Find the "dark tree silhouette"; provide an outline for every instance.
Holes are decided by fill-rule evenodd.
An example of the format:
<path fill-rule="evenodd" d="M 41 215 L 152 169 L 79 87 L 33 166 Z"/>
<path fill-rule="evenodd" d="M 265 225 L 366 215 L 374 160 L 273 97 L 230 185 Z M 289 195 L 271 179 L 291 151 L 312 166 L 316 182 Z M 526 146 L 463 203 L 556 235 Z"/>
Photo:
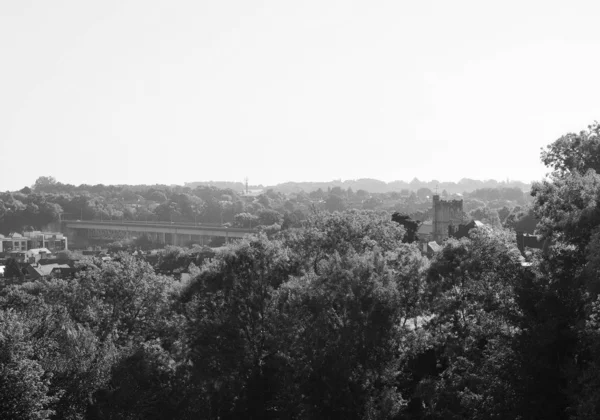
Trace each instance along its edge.
<path fill-rule="evenodd" d="M 7 259 L 4 272 L 4 276 L 7 278 L 21 278 L 23 275 L 19 264 L 14 258 L 10 258 L 8 259 Z"/>
<path fill-rule="evenodd" d="M 406 231 L 403 240 L 404 243 L 411 243 L 417 241 L 418 237 L 417 233 L 421 222 L 417 220 L 411 220 L 410 216 L 395 212 L 392 216 L 392 221 L 398 223 L 404 227 Z"/>

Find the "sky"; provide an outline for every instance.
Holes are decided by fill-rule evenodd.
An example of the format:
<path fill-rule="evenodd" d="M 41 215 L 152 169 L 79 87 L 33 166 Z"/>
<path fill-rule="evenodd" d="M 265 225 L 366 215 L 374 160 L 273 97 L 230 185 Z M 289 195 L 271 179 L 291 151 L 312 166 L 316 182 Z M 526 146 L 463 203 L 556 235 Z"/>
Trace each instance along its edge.
<path fill-rule="evenodd" d="M 540 164 L 540 149 L 568 132 L 579 132 L 600 118 L 599 1 L 506 1 L 302 0 L 184 0 L 20 1 L 0 0 L 0 121 L 1 191 L 31 186 L 39 176 L 54 176 L 59 182 L 76 184 L 181 184 L 194 181 L 240 181 L 268 185 L 290 181 L 322 181 L 373 178 L 389 182 L 394 180 L 457 181 L 461 178 L 536 181 L 549 171 Z"/>

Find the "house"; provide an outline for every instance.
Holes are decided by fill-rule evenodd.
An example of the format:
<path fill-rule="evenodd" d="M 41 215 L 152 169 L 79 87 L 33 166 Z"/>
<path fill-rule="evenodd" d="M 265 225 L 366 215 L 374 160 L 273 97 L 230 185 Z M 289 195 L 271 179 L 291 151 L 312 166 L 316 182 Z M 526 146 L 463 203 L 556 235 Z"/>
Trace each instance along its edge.
<path fill-rule="evenodd" d="M 50 250 L 46 248 L 35 248 L 27 250 L 25 254 L 27 259 L 29 263 L 37 262 L 41 259 L 43 259 L 48 258 L 51 254 Z"/>
<path fill-rule="evenodd" d="M 22 263 L 35 263 L 41 259 L 46 258 L 50 256 L 50 251 L 44 248 L 37 248 L 24 251 L 20 250 L 15 250 L 5 253 L 6 256 L 15 260 Z"/>
<path fill-rule="evenodd" d="M 51 276 L 59 278 L 67 277 L 73 275 L 75 271 L 72 267 L 67 264 L 48 264 L 44 265 L 36 264 L 30 264 L 25 267 L 27 279 L 32 280 L 47 278 Z"/>

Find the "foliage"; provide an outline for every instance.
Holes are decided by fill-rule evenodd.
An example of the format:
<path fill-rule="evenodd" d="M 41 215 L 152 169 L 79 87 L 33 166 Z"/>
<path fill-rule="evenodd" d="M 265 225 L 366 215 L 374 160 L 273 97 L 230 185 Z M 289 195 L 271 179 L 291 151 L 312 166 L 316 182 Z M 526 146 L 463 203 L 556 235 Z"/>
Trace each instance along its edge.
<path fill-rule="evenodd" d="M 57 398 L 49 394 L 49 388 L 50 378 L 36 359 L 34 343 L 31 339 L 31 327 L 28 322 L 12 310 L 0 310 L 0 412 L 3 418 L 19 420 L 38 420 L 49 419 L 53 412 L 49 407 Z"/>
<path fill-rule="evenodd" d="M 486 224 L 497 227 L 501 225 L 499 216 L 497 212 L 486 207 L 480 207 L 469 212 L 469 217 L 475 220 L 478 220 Z"/>
<path fill-rule="evenodd" d="M 347 205 L 346 200 L 342 197 L 338 195 L 332 194 L 331 194 L 326 198 L 325 202 L 325 206 L 328 211 L 333 212 L 337 212 L 345 210 Z"/>
<path fill-rule="evenodd" d="M 582 251 L 589 241 L 594 228 L 600 224 L 600 211 L 598 205 L 600 197 L 600 176 L 595 171 L 591 170 L 584 174 L 577 172 L 571 173 L 567 176 L 555 177 L 553 180 L 535 184 L 532 189 L 535 200 L 534 214 L 539 218 L 538 231 L 546 237 L 558 237 L 568 242 L 579 246 Z"/>
<path fill-rule="evenodd" d="M 78 273 L 75 279 L 42 281 L 3 288 L 0 298 L 0 311 L 13 311 L 27 321 L 30 344 L 30 359 L 37 361 L 37 365 L 29 363 L 33 371 L 27 378 L 41 377 L 47 389 L 48 398 L 39 397 L 40 404 L 47 404 L 62 419 L 81 419 L 93 404 L 94 396 L 108 385 L 112 367 L 123 356 L 129 353 L 129 348 L 160 337 L 165 346 L 173 342 L 173 321 L 177 319 L 171 312 L 171 303 L 177 292 L 171 280 L 154 274 L 152 268 L 142 261 L 124 254 L 113 261 L 105 264 L 98 260 L 85 260 L 78 265 Z M 9 339 L 18 338 L 9 328 Z M 32 393 L 43 386 L 31 386 Z"/>
<path fill-rule="evenodd" d="M 433 317 L 424 327 L 432 335 L 432 344 L 441 370 L 436 377 L 422 379 L 417 391 L 424 405 L 424 413 L 429 418 L 478 418 L 483 419 L 496 417 L 514 418 L 518 400 L 518 390 L 510 375 L 517 357 L 511 347 L 520 313 L 515 297 L 515 290 L 523 271 L 519 261 L 519 253 L 510 235 L 506 232 L 475 230 L 470 239 L 450 240 L 432 262 L 427 275 L 429 298 L 429 310 Z"/>
<path fill-rule="evenodd" d="M 403 238 L 403 242 L 408 243 L 412 243 L 418 239 L 417 234 L 420 225 L 420 221 L 411 219 L 410 216 L 401 214 L 397 212 L 392 215 L 392 220 L 399 224 L 403 226 L 406 232 Z"/>
<path fill-rule="evenodd" d="M 323 264 L 320 275 L 311 274 L 289 285 L 282 292 L 281 300 L 292 307 L 289 321 L 295 320 L 298 335 L 292 345 L 292 356 L 297 352 L 292 370 L 295 378 L 294 386 L 299 388 L 294 394 L 299 417 L 308 418 L 391 418 L 399 414 L 406 401 L 396 389 L 395 378 L 398 373 L 400 360 L 398 353 L 404 330 L 398 326 L 402 323 L 403 307 L 399 305 L 398 288 L 383 256 L 376 250 L 367 252 L 361 256 L 355 256 L 352 251 L 344 256 L 337 255 Z"/>
<path fill-rule="evenodd" d="M 289 276 L 298 270 L 281 243 L 269 241 L 264 235 L 242 242 L 221 252 L 213 263 L 207 265 L 194 282 L 190 284 L 185 295 L 190 301 L 186 312 L 189 320 L 189 343 L 195 374 L 201 380 L 202 386 L 207 390 L 212 418 L 223 417 L 252 413 L 259 418 L 265 418 L 270 410 L 269 392 L 277 387 L 277 376 L 270 373 L 281 359 L 277 350 L 280 344 L 276 329 L 279 324 L 279 310 L 273 300 L 274 292 Z"/>
<path fill-rule="evenodd" d="M 180 359 L 177 351 L 168 351 L 157 341 L 150 341 L 142 343 L 112 367 L 111 379 L 107 388 L 99 391 L 95 394 L 96 403 L 88 410 L 87 417 L 91 419 L 166 419 L 187 419 L 197 418 L 203 411 L 191 397 L 194 389 L 190 389 L 189 374 L 189 369 L 184 359 Z M 196 397 L 197 402 L 202 402 L 202 398 Z"/>
<path fill-rule="evenodd" d="M 8 279 L 19 279 L 23 278 L 23 274 L 21 270 L 21 267 L 17 260 L 13 258 L 8 258 L 6 261 L 4 271 L 4 277 Z"/>
<path fill-rule="evenodd" d="M 579 134 L 569 133 L 563 136 L 548 146 L 541 152 L 541 160 L 547 166 L 560 173 L 575 172 L 582 174 L 592 168 L 596 173 L 600 173 L 600 125 L 595 122 L 588 126 L 588 130 L 583 130 Z"/>
<path fill-rule="evenodd" d="M 517 206 L 506 216 L 502 225 L 517 232 L 522 232 L 532 234 L 535 232 L 539 220 L 534 213 L 533 207 L 522 208 Z"/>
<path fill-rule="evenodd" d="M 186 272 L 191 264 L 198 266 L 202 265 L 205 259 L 210 258 L 214 255 L 214 251 L 210 247 L 195 246 L 191 248 L 185 248 L 174 246 L 167 246 L 159 255 L 159 259 L 156 268 L 158 272 L 171 274 L 175 273 Z"/>
<path fill-rule="evenodd" d="M 347 242 L 347 246 L 332 251 L 331 257 L 320 262 L 318 273 L 303 264 L 294 251 L 295 245 L 312 241 L 313 228 L 296 231 L 277 240 L 270 240 L 264 236 L 246 240 L 222 251 L 211 264 L 206 265 L 184 294 L 190 326 L 188 332 L 196 376 L 202 381 L 200 387 L 207 389 L 211 416 L 219 417 L 256 415 L 261 418 L 279 417 L 322 418 L 343 417 L 354 418 L 395 416 L 406 403 L 394 385 L 400 361 L 397 352 L 407 319 L 414 316 L 419 309 L 426 261 L 413 246 L 401 245 L 398 236 L 390 247 L 394 252 L 383 253 L 379 247 L 367 248 L 353 236 L 361 233 L 357 226 L 367 227 L 383 237 L 404 232 L 388 220 L 368 226 L 366 214 L 353 214 L 359 221 L 344 233 L 336 229 L 345 219 L 338 214 L 326 215 L 311 222 L 329 227 L 325 235 L 344 234 L 338 240 Z M 313 247 L 327 246 L 328 240 L 322 237 Z"/>

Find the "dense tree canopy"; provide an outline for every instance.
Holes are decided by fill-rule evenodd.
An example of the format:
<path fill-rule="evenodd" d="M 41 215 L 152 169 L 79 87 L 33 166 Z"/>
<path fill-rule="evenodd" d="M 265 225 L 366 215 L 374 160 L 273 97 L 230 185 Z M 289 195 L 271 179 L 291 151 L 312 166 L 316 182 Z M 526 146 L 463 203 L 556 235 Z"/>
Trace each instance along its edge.
<path fill-rule="evenodd" d="M 578 134 L 570 133 L 563 136 L 548 146 L 542 151 L 541 158 L 544 164 L 554 170 L 562 173 L 569 172 L 576 172 L 583 173 L 592 168 L 596 173 L 600 173 L 600 125 L 597 121 L 593 125 L 588 126 L 588 130 L 583 130 Z"/>

